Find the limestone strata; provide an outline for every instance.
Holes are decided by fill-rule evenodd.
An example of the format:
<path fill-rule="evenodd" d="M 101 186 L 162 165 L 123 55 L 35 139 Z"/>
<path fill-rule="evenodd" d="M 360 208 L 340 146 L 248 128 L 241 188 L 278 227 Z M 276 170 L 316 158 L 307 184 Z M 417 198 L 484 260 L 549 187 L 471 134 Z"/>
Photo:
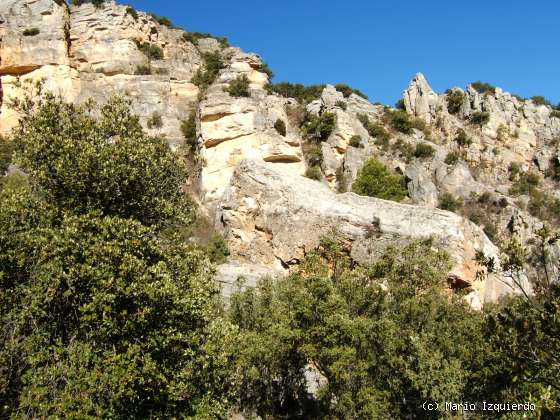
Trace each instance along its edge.
<path fill-rule="evenodd" d="M 337 234 L 351 249 L 351 257 L 362 263 L 372 262 L 390 245 L 401 245 L 418 238 L 433 237 L 450 253 L 454 266 L 449 276 L 459 283 L 469 285 L 475 294 L 476 300 L 482 303 L 495 300 L 501 295 L 514 292 L 516 288 L 507 279 L 495 274 L 489 274 L 486 281 L 479 280 L 476 275 L 482 268 L 474 261 L 477 250 L 499 261 L 497 249 L 477 226 L 454 213 L 359 196 L 352 193 L 336 194 L 323 184 L 292 174 L 281 167 L 254 160 L 245 160 L 238 165 L 228 188 L 219 204 L 215 223 L 223 232 L 234 260 L 253 265 L 264 265 L 276 270 L 286 269 L 298 263 L 306 254 L 317 246 L 322 236 Z"/>

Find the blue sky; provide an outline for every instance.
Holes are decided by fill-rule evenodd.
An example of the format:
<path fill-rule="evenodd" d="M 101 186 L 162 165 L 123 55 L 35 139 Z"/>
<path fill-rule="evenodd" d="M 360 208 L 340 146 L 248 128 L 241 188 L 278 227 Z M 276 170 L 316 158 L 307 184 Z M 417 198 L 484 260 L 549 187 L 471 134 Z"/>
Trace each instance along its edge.
<path fill-rule="evenodd" d="M 330 0 L 236 1 L 232 0 L 196 1 L 163 1 L 131 0 L 137 9 L 169 17 L 175 24 L 191 31 L 207 32 L 228 37 L 232 45 L 260 54 L 276 74 L 274 82 L 287 81 L 307 84 L 320 83 L 346 83 L 365 92 L 371 100 L 391 104 L 397 101 L 416 72 L 422 72 L 436 91 L 441 92 L 452 86 L 464 86 L 472 81 L 482 80 L 523 96 L 544 95 L 554 103 L 560 103 L 560 0 L 468 0 L 334 1 Z"/>

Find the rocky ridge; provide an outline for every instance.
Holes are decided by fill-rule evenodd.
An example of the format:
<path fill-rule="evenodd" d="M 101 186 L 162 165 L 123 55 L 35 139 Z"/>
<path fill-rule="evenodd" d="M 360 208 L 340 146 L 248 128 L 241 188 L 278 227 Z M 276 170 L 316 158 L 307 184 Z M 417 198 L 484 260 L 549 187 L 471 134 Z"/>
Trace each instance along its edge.
<path fill-rule="evenodd" d="M 305 105 L 267 90 L 269 79 L 259 56 L 221 45 L 215 38 L 190 39 L 183 30 L 164 26 L 151 16 L 107 0 L 99 9 L 87 2 L 75 7 L 57 0 L 7 0 L 0 7 L 0 78 L 3 98 L 0 113 L 0 133 L 7 136 L 19 118 L 7 106 L 8 99 L 24 94 L 25 80 L 45 79 L 45 87 L 73 103 L 92 98 L 101 103 L 114 93 L 128 94 L 134 111 L 152 134 L 166 136 L 172 146 L 179 149 L 184 142 L 181 124 L 193 110 L 196 115 L 196 170 L 194 174 L 200 201 L 228 243 L 231 254 L 229 262 L 217 269 L 226 296 L 240 275 L 252 283 L 264 275 L 286 275 L 322 236 L 336 230 L 356 261 L 368 262 L 387 247 L 431 234 L 450 251 L 455 265 L 449 277 L 453 284 L 467 288 L 474 307 L 496 299 L 503 294 L 519 292 L 505 276 L 491 272 L 484 280 L 476 274 L 485 270 L 475 260 L 478 252 L 499 262 L 499 251 L 486 235 L 495 240 L 516 234 L 529 247 L 543 226 L 543 217 L 527 208 L 535 197 L 509 192 L 524 173 L 539 173 L 539 190 L 560 199 L 552 172 L 557 165 L 560 122 L 551 107 L 522 100 L 499 89 L 482 93 L 470 86 L 465 90 L 455 88 L 443 95 L 436 94 L 422 75 L 418 74 L 404 93 L 402 106 L 415 125 L 405 132 L 397 131 L 388 118 L 395 109 L 373 104 L 356 93 L 346 94 L 327 84 L 320 96 Z M 365 161 L 374 156 L 406 179 L 409 197 L 404 205 L 342 192 L 349 190 Z M 315 143 L 307 138 L 301 116 L 319 116 L 334 114 L 334 124 L 327 138 Z M 208 87 L 194 85 L 193 78 L 205 65 L 207 53 L 219 53 L 223 64 Z M 308 149 L 311 144 L 320 157 L 321 181 L 312 181 L 301 176 L 312 166 Z M 249 80 L 248 96 L 236 97 L 225 91 L 231 81 L 244 76 Z M 545 243 L 550 259 L 545 264 L 549 273 L 557 273 L 559 249 L 556 239 Z M 437 209 L 445 193 L 466 203 L 457 214 Z M 387 131 L 387 139 L 367 129 L 364 118 Z M 414 156 L 416 145 L 430 145 L 432 155 Z M 461 102 L 450 112 L 450 92 L 458 92 Z M 489 120 L 478 125 L 472 122 L 476 114 L 487 114 Z M 279 120 L 285 124 L 285 134 L 274 127 Z M 462 130 L 468 140 L 461 144 L 456 140 Z M 487 216 L 475 221 L 475 210 Z M 530 276 L 540 274 L 528 266 Z M 153 124 L 154 116 L 159 116 L 161 123 Z M 512 167 L 518 168 L 512 177 Z"/>

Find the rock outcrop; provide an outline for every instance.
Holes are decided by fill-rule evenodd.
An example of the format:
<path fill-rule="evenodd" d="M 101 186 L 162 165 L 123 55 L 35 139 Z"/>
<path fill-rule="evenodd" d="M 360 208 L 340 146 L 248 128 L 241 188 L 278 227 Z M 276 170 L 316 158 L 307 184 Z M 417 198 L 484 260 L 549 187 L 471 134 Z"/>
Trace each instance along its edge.
<path fill-rule="evenodd" d="M 449 275 L 454 282 L 472 289 L 475 303 L 493 301 L 504 294 L 515 292 L 516 288 L 507 278 L 491 272 L 485 281 L 478 279 L 477 273 L 485 270 L 475 262 L 477 250 L 499 262 L 498 250 L 477 226 L 454 213 L 359 196 L 352 193 L 337 194 L 321 183 L 295 175 L 278 166 L 268 164 L 258 160 L 245 160 L 237 166 L 230 184 L 218 206 L 216 225 L 223 233 L 229 247 L 233 260 L 253 267 L 257 265 L 268 267 L 279 272 L 297 264 L 306 254 L 317 246 L 321 237 L 336 234 L 351 250 L 351 256 L 358 262 L 369 263 L 381 255 L 388 246 L 405 244 L 414 239 L 432 237 L 450 253 L 454 266 Z"/>

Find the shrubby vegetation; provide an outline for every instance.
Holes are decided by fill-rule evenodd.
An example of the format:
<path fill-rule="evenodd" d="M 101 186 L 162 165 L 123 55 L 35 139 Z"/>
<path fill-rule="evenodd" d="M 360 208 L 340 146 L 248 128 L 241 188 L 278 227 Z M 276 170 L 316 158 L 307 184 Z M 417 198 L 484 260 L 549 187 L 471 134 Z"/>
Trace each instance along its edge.
<path fill-rule="evenodd" d="M 461 200 L 455 197 L 450 193 L 448 192 L 444 192 L 439 198 L 439 208 L 450 211 L 455 212 L 462 206 L 462 204 Z"/>
<path fill-rule="evenodd" d="M 196 150 L 197 143 L 196 120 L 196 111 L 191 111 L 187 119 L 181 122 L 181 131 L 185 139 L 185 143 L 190 151 L 193 152 Z"/>
<path fill-rule="evenodd" d="M 418 143 L 415 148 L 414 153 L 414 157 L 422 159 L 426 158 L 430 158 L 434 156 L 435 154 L 435 150 L 433 147 L 426 143 Z"/>
<path fill-rule="evenodd" d="M 389 133 L 382 124 L 372 122 L 366 114 L 358 114 L 357 117 L 367 131 L 370 136 L 376 139 L 382 143 L 388 142 L 390 138 L 390 134 Z"/>
<path fill-rule="evenodd" d="M 24 30 L 23 29 L 22 35 L 27 37 L 30 36 L 34 36 L 39 34 L 40 32 L 41 31 L 37 28 L 36 27 L 32 28 L 28 28 Z"/>
<path fill-rule="evenodd" d="M 148 59 L 153 60 L 160 60 L 164 58 L 164 56 L 162 48 L 155 44 L 149 43 L 150 42 L 143 43 L 139 41 L 135 41 L 138 48 Z"/>
<path fill-rule="evenodd" d="M 452 151 L 453 152 L 449 152 L 446 156 L 444 162 L 449 165 L 453 165 L 457 163 L 459 161 L 460 157 L 459 153 Z"/>
<path fill-rule="evenodd" d="M 199 40 L 205 38 L 213 38 L 217 40 L 222 48 L 226 48 L 229 47 L 229 40 L 225 37 L 217 37 L 209 33 L 199 32 L 189 32 L 185 31 L 182 36 L 184 40 L 190 42 L 196 46 Z"/>
<path fill-rule="evenodd" d="M 287 130 L 285 122 L 281 119 L 278 118 L 275 123 L 274 126 L 275 130 L 282 136 L 285 137 L 287 133 Z"/>
<path fill-rule="evenodd" d="M 218 75 L 220 70 L 224 67 L 223 59 L 220 53 L 216 51 L 217 52 L 211 53 L 207 53 L 203 54 L 204 66 L 200 67 L 192 78 L 191 82 L 196 85 L 202 89 L 204 89 L 211 85 L 214 82 Z"/>
<path fill-rule="evenodd" d="M 362 140 L 361 136 L 357 135 L 353 135 L 350 140 L 349 142 L 349 146 L 358 148 L 359 147 L 363 147 Z"/>
<path fill-rule="evenodd" d="M 12 160 L 12 157 L 14 149 L 14 144 L 12 141 L 3 139 L 0 135 L 0 177 L 5 173 Z"/>
<path fill-rule="evenodd" d="M 305 176 L 308 178 L 315 180 L 320 181 L 323 179 L 323 175 L 320 166 L 316 165 L 315 166 L 311 166 L 306 169 Z"/>
<path fill-rule="evenodd" d="M 429 128 L 424 120 L 410 116 L 406 111 L 402 110 L 393 110 L 387 109 L 385 113 L 384 118 L 385 122 L 391 126 L 395 130 L 402 133 L 407 135 L 411 134 L 413 129 L 419 130 L 423 132 L 428 139 L 431 133 Z"/>
<path fill-rule="evenodd" d="M 495 94 L 496 87 L 488 83 L 483 82 L 479 81 L 474 81 L 476 82 L 471 83 L 471 87 L 477 91 L 477 92 L 482 94 L 486 93 Z"/>
<path fill-rule="evenodd" d="M 336 90 L 342 93 L 345 98 L 347 98 L 353 93 L 367 100 L 368 99 L 367 95 L 366 95 L 360 91 L 349 86 L 345 84 L 336 84 L 335 87 Z"/>
<path fill-rule="evenodd" d="M 318 142 L 326 141 L 334 129 L 336 122 L 336 116 L 334 113 L 324 112 L 319 115 L 315 115 L 307 112 L 301 127 L 304 135 L 308 140 L 312 140 Z"/>
<path fill-rule="evenodd" d="M 250 97 L 249 87 L 250 83 L 247 75 L 243 74 L 230 81 L 228 87 L 223 90 L 227 92 L 232 96 L 235 97 Z"/>
<path fill-rule="evenodd" d="M 456 89 L 446 92 L 447 106 L 448 112 L 451 114 L 455 114 L 459 112 L 463 104 L 465 97 L 464 93 L 461 91 Z"/>
<path fill-rule="evenodd" d="M 488 112 L 476 111 L 471 114 L 470 119 L 471 123 L 476 124 L 482 127 L 484 125 L 489 122 L 490 118 L 490 114 Z"/>
<path fill-rule="evenodd" d="M 402 201 L 407 195 L 406 185 L 402 176 L 391 173 L 388 168 L 379 161 L 375 159 L 370 159 L 364 164 L 352 186 L 352 191 L 358 194 L 395 201 Z"/>
<path fill-rule="evenodd" d="M 140 65 L 136 67 L 135 71 L 135 75 L 151 75 L 152 73 L 152 71 L 151 66 L 147 65 Z"/>
<path fill-rule="evenodd" d="M 159 113 L 155 112 L 154 112 L 147 121 L 147 126 L 149 129 L 153 129 L 160 128 L 163 126 L 163 122 L 162 117 Z"/>
<path fill-rule="evenodd" d="M 455 139 L 454 139 L 457 144 L 461 147 L 467 147 L 471 145 L 472 144 L 472 140 L 467 134 L 464 129 L 460 128 L 457 132 Z"/>
<path fill-rule="evenodd" d="M 325 85 L 315 85 L 305 86 L 301 84 L 294 84 L 286 82 L 272 84 L 272 82 L 266 86 L 266 90 L 270 93 L 274 93 L 287 98 L 295 98 L 300 104 L 305 104 L 317 99 L 320 98 Z"/>

